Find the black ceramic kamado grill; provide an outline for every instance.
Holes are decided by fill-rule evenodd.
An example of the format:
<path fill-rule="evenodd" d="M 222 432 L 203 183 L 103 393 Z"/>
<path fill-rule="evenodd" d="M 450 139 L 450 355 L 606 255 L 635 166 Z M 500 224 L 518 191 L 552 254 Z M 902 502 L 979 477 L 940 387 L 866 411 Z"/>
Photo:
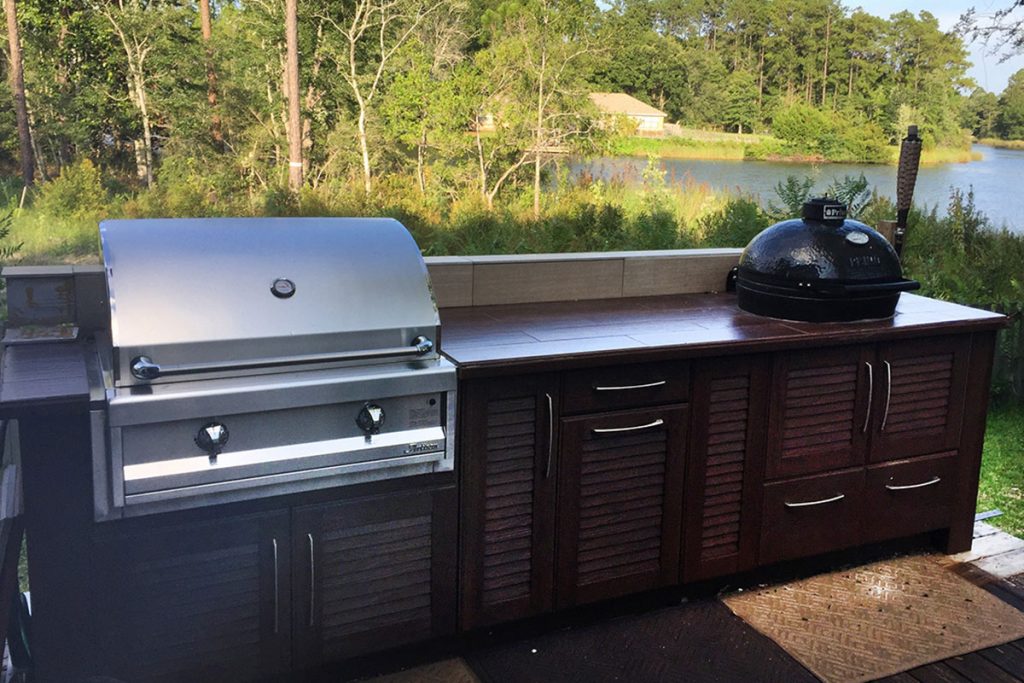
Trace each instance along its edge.
<path fill-rule="evenodd" d="M 897 177 L 897 202 L 898 216 L 894 236 L 895 248 L 879 233 L 863 223 L 847 218 L 847 207 L 836 199 L 822 198 L 812 199 L 804 204 L 801 218 L 780 222 L 759 233 L 748 245 L 741 256 L 735 280 L 739 308 L 749 312 L 781 319 L 815 322 L 841 322 L 868 319 L 883 319 L 893 316 L 901 293 L 918 289 L 921 285 L 916 281 L 903 278 L 900 257 L 921 151 L 921 143 L 916 126 L 910 126 L 902 144 Z"/>
<path fill-rule="evenodd" d="M 901 293 L 919 288 L 919 282 L 903 278 L 899 256 L 882 235 L 863 223 L 846 218 L 846 205 L 834 199 L 818 198 L 804 204 L 802 218 L 780 222 L 763 231 L 752 240 L 741 255 L 736 284 L 739 307 L 746 311 L 775 318 L 816 322 L 834 322 L 891 317 Z"/>

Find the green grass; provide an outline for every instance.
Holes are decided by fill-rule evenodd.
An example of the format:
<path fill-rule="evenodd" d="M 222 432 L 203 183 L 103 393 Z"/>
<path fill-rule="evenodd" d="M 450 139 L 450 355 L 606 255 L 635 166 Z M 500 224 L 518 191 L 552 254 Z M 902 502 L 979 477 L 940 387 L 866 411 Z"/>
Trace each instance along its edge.
<path fill-rule="evenodd" d="M 629 137 L 620 139 L 613 144 L 612 153 L 617 156 L 647 156 L 652 154 L 660 158 L 722 160 L 742 160 L 745 156 L 746 142 L 715 139 L 700 139 L 685 137 L 651 138 Z"/>
<path fill-rule="evenodd" d="M 1005 140 L 994 138 L 984 138 L 979 140 L 978 139 L 978 144 L 999 148 L 1015 150 L 1024 150 L 1024 140 Z"/>
<path fill-rule="evenodd" d="M 989 415 L 985 440 L 977 509 L 979 512 L 999 508 L 1004 514 L 987 521 L 1015 536 L 1024 537 L 1024 405 L 1010 405 L 991 408 Z"/>

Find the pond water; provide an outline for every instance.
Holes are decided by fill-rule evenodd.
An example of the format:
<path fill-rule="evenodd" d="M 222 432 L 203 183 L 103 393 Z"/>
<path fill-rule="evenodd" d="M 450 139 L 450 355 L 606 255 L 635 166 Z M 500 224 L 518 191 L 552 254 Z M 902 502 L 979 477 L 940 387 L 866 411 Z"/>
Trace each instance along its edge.
<path fill-rule="evenodd" d="M 921 166 L 913 199 L 915 205 L 929 209 L 936 207 L 941 215 L 946 214 L 951 188 L 959 188 L 965 193 L 973 187 L 975 206 L 987 216 L 995 227 L 1004 226 L 1015 232 L 1024 233 L 1024 151 L 975 146 L 974 150 L 984 155 L 982 160 L 968 163 Z M 815 191 L 822 192 L 835 179 L 863 174 L 874 189 L 895 200 L 896 166 L 856 164 L 821 164 L 745 161 L 696 160 L 664 159 L 660 161 L 668 183 L 684 183 L 688 177 L 699 183 L 706 183 L 714 189 L 755 195 L 764 203 L 779 202 L 774 187 L 789 175 L 815 177 Z M 572 161 L 569 166 L 573 175 L 587 171 L 595 177 L 607 180 L 616 177 L 639 183 L 647 163 L 646 159 L 633 156 Z"/>

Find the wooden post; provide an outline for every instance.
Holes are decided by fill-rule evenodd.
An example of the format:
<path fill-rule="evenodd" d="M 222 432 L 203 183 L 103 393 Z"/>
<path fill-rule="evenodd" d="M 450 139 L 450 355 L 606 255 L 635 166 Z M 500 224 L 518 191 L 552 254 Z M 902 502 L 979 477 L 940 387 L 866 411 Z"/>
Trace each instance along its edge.
<path fill-rule="evenodd" d="M 895 233 L 896 221 L 892 220 L 883 220 L 878 223 L 876 230 L 891 244 L 893 244 Z"/>

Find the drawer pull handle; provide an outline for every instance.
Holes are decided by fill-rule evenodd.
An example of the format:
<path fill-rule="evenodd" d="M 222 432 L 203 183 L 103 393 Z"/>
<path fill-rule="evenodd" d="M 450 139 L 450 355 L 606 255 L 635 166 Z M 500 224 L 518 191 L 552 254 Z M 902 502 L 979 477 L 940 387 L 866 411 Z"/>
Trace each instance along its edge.
<path fill-rule="evenodd" d="M 644 384 L 615 386 L 593 386 L 594 391 L 620 391 L 652 388 L 667 385 L 667 380 L 658 381 Z"/>
<path fill-rule="evenodd" d="M 916 489 L 934 485 L 941 481 L 941 477 L 935 476 L 931 479 L 920 483 L 905 485 L 896 485 L 886 484 L 885 488 L 892 491 L 898 491 L 903 490 Z"/>
<path fill-rule="evenodd" d="M 634 432 L 649 429 L 660 426 L 664 424 L 664 420 L 660 419 L 657 419 L 647 424 L 617 428 L 595 428 L 592 430 L 594 434 L 604 434 L 628 432 Z"/>
<path fill-rule="evenodd" d="M 865 421 L 862 429 L 862 433 L 867 433 L 870 420 L 873 395 L 873 368 L 870 362 L 865 362 L 868 379 L 868 391 Z"/>
<path fill-rule="evenodd" d="M 808 507 L 832 503 L 839 501 L 845 498 L 845 494 L 838 494 L 832 497 L 818 500 L 801 502 L 792 502 L 784 501 L 784 505 L 788 508 L 795 508 Z"/>

